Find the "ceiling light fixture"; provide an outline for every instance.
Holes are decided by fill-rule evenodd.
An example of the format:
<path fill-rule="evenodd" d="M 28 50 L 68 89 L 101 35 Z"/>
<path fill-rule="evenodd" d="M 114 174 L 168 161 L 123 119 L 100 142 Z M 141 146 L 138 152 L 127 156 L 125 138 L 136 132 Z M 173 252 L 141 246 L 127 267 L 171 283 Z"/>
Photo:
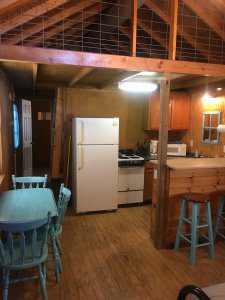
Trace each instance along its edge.
<path fill-rule="evenodd" d="M 205 94 L 202 98 L 203 102 L 209 102 L 213 99 L 212 98 L 209 94 Z"/>
<path fill-rule="evenodd" d="M 136 75 L 141 76 L 152 76 L 156 74 L 156 72 L 144 71 L 141 72 Z"/>
<path fill-rule="evenodd" d="M 215 105 L 219 104 L 219 98 L 212 98 L 209 94 L 205 94 L 202 98 L 202 100 L 204 104 Z"/>
<path fill-rule="evenodd" d="M 218 87 L 217 90 L 220 91 L 223 89 L 220 87 Z"/>
<path fill-rule="evenodd" d="M 119 90 L 120 89 L 128 92 L 132 92 L 143 93 L 152 92 L 156 90 L 157 88 L 157 84 L 146 82 L 134 82 L 122 81 L 118 83 Z"/>

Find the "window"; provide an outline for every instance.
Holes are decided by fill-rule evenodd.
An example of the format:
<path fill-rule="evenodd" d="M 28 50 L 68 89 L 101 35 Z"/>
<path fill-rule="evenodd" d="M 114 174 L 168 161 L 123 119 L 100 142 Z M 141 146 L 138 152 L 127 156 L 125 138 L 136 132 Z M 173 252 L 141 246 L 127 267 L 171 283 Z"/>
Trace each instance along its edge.
<path fill-rule="evenodd" d="M 13 125 L 14 141 L 14 149 L 17 149 L 19 146 L 19 127 L 18 112 L 17 107 L 15 103 L 13 103 Z"/>

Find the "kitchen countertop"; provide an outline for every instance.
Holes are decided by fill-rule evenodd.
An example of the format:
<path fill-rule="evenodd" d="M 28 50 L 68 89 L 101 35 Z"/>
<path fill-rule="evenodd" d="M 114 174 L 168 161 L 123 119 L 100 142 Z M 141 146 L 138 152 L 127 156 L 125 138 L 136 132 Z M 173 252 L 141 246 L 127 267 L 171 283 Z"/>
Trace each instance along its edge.
<path fill-rule="evenodd" d="M 176 158 L 178 159 L 171 159 L 167 161 L 167 166 L 172 169 L 177 170 L 185 170 L 198 169 L 217 168 L 225 168 L 225 158 L 180 158 L 182 159 Z M 156 160 L 150 161 L 154 164 L 156 164 L 159 162 Z"/>

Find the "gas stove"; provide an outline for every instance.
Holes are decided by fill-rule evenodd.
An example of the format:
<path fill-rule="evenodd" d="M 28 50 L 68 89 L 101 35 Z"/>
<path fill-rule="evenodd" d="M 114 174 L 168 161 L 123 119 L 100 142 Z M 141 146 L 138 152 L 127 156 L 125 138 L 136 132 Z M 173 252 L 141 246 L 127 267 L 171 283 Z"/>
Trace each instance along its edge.
<path fill-rule="evenodd" d="M 118 166 L 121 167 L 128 167 L 143 166 L 144 164 L 144 158 L 139 156 L 134 153 L 130 152 L 128 152 L 120 151 L 118 157 Z"/>

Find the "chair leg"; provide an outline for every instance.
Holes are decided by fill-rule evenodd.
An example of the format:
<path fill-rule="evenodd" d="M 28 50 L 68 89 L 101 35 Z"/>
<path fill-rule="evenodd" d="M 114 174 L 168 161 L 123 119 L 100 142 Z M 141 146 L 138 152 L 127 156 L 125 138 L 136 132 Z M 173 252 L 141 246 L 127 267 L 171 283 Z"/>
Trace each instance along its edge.
<path fill-rule="evenodd" d="M 195 258 L 196 246 L 197 228 L 197 221 L 198 215 L 197 215 L 199 208 L 199 204 L 193 203 L 192 206 L 192 220 L 191 237 L 191 243 L 190 260 L 190 264 L 193 265 L 195 264 Z"/>
<path fill-rule="evenodd" d="M 222 196 L 220 196 L 219 200 L 219 204 L 216 218 L 216 222 L 214 230 L 214 241 L 216 240 L 216 236 L 218 232 L 220 224 L 222 212 L 223 212 L 224 202 L 224 197 Z"/>
<path fill-rule="evenodd" d="M 174 250 L 177 251 L 178 251 L 180 243 L 180 238 L 181 240 L 180 234 L 182 233 L 182 229 L 184 220 L 183 219 L 185 216 L 187 204 L 185 199 L 183 199 L 181 210 L 179 221 L 177 233 L 176 238 Z"/>
<path fill-rule="evenodd" d="M 8 299 L 8 295 L 9 279 L 10 271 L 8 270 L 4 270 L 3 268 L 3 298 L 1 299 L 6 300 Z"/>
<path fill-rule="evenodd" d="M 60 255 L 58 255 L 58 260 L 59 272 L 62 273 L 62 265 Z"/>
<path fill-rule="evenodd" d="M 48 298 L 46 288 L 46 279 L 42 271 L 42 266 L 40 265 L 38 265 L 39 277 L 41 284 L 42 295 L 44 300 L 48 300 Z"/>
<path fill-rule="evenodd" d="M 59 251 L 59 254 L 62 255 L 62 249 L 61 244 L 57 236 L 56 237 L 56 244 Z"/>
<path fill-rule="evenodd" d="M 59 268 L 59 257 L 57 248 L 55 240 L 55 239 L 54 235 L 51 239 L 52 247 L 53 256 L 54 268 L 56 280 L 56 282 L 59 282 L 60 273 Z"/>
<path fill-rule="evenodd" d="M 198 226 L 200 222 L 200 214 L 199 213 L 200 207 L 198 204 L 197 209 L 197 217 L 196 232 L 196 245 L 198 245 L 199 239 L 199 234 L 200 230 L 199 230 Z"/>
<path fill-rule="evenodd" d="M 215 259 L 214 248 L 214 243 L 212 227 L 211 213 L 210 202 L 207 202 L 206 205 L 207 216 L 208 230 L 209 247 L 209 251 L 210 257 L 213 261 Z"/>

